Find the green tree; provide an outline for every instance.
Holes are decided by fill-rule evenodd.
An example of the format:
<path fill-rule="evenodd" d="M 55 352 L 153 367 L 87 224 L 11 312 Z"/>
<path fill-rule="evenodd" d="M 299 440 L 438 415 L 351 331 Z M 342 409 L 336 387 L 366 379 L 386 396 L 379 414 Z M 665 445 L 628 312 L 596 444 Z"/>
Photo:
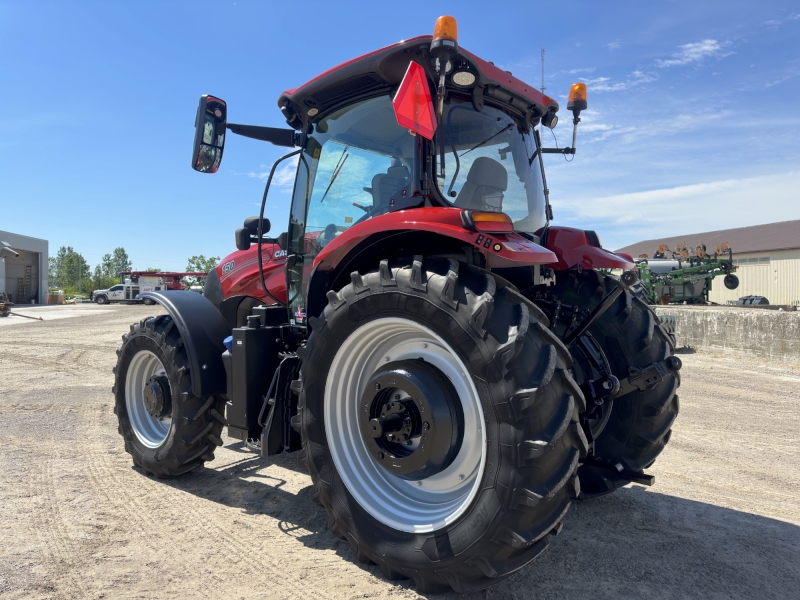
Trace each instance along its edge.
<path fill-rule="evenodd" d="M 113 253 L 110 257 L 108 268 L 112 271 L 108 274 L 118 277 L 120 272 L 132 270 L 132 263 L 127 253 L 123 247 L 119 247 L 114 249 Z M 105 255 L 104 258 L 104 264 L 105 262 Z"/>
<path fill-rule="evenodd" d="M 207 258 L 203 255 L 194 255 L 188 259 L 186 271 L 191 272 L 199 272 L 208 273 L 214 269 L 221 258 L 212 256 Z M 201 278 L 189 277 L 184 278 L 184 282 L 187 287 L 197 284 L 200 279 Z"/>
<path fill-rule="evenodd" d="M 49 275 L 52 279 L 55 286 L 82 291 L 91 287 L 91 271 L 88 264 L 82 255 L 78 253 L 71 247 L 66 247 L 62 246 L 58 251 L 55 257 L 50 258 L 48 266 Z"/>
<path fill-rule="evenodd" d="M 154 273 L 161 272 L 163 271 L 159 268 L 155 268 L 149 267 L 145 269 L 146 272 L 150 272 Z"/>
<path fill-rule="evenodd" d="M 102 290 L 107 289 L 119 282 L 119 277 L 115 276 L 106 275 L 107 272 L 102 263 L 95 267 L 92 278 L 91 285 L 91 290 Z"/>

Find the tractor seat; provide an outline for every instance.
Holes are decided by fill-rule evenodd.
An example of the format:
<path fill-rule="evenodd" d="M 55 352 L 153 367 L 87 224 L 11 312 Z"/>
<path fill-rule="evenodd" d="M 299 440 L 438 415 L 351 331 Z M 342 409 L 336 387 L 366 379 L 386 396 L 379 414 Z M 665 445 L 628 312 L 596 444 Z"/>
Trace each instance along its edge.
<path fill-rule="evenodd" d="M 469 171 L 467 178 L 453 205 L 463 209 L 496 212 L 502 211 L 502 200 L 508 184 L 508 174 L 506 170 L 499 162 L 487 157 L 478 157 L 474 161 Z"/>
<path fill-rule="evenodd" d="M 388 211 L 390 201 L 392 196 L 407 186 L 409 179 L 409 170 L 404 166 L 392 166 L 387 169 L 388 172 L 375 175 L 372 180 L 372 187 L 364 189 L 371 192 L 373 197 L 373 206 L 379 212 L 384 212 Z"/>

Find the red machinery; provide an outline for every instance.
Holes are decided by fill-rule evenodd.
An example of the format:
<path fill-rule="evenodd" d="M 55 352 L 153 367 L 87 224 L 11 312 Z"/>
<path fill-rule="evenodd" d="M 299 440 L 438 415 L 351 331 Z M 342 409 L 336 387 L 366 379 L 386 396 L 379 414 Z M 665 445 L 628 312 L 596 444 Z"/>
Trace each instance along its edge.
<path fill-rule="evenodd" d="M 272 166 L 258 216 L 247 219 L 235 235 L 237 250 L 209 274 L 203 297 L 186 291 L 145 293 L 168 313 L 132 325 L 119 353 L 114 391 L 120 432 L 136 467 L 158 477 L 179 476 L 213 460 L 223 432 L 268 456 L 292 451 L 311 476 L 311 497 L 327 511 L 330 532 L 349 542 L 358 561 L 376 564 L 388 579 L 411 578 L 421 592 L 472 591 L 494 584 L 531 562 L 559 531 L 573 499 L 609 493 L 629 482 L 654 483 L 645 472 L 667 444 L 678 409 L 679 361 L 655 313 L 640 299 L 631 257 L 604 250 L 595 231 L 554 226 L 542 155 L 574 153 L 579 114 L 587 107 L 585 84 L 572 85 L 567 106 L 573 117 L 572 147 L 544 148 L 535 126 L 556 127 L 559 106 L 554 99 L 458 46 L 455 18 L 441 16 L 432 35 L 413 38 L 354 59 L 280 95 L 278 104 L 291 130 L 227 123 L 227 103 L 213 95 L 200 97 L 191 167 L 206 174 L 218 171 L 228 131 L 293 149 Z M 277 164 L 294 156 L 299 158 L 287 231 L 276 238 L 267 238 L 271 225 L 262 212 Z M 605 275 L 600 269 L 625 269 L 620 277 Z"/>

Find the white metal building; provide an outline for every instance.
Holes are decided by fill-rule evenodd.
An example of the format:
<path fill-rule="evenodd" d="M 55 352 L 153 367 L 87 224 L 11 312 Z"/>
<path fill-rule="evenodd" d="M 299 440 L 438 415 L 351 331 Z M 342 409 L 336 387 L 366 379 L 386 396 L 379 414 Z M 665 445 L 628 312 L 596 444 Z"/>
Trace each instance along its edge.
<path fill-rule="evenodd" d="M 48 241 L 40 239 L 4 231 L 0 231 L 0 241 L 5 242 L 18 253 L 18 257 L 8 256 L 0 257 L 0 292 L 6 292 L 9 297 L 14 304 L 46 303 L 48 288 Z"/>
<path fill-rule="evenodd" d="M 705 244 L 708 251 L 713 254 L 715 248 L 726 241 L 731 245 L 734 261 L 738 267 L 736 274 L 741 282 L 737 290 L 727 290 L 719 277 L 714 280 L 709 296 L 709 301 L 724 304 L 744 296 L 753 295 L 766 297 L 772 305 L 800 305 L 800 219 L 762 225 L 678 236 L 662 239 L 643 241 L 621 249 L 635 258 L 643 254 L 653 255 L 660 244 L 665 244 L 671 249 L 683 241 L 691 249 L 701 243 Z"/>

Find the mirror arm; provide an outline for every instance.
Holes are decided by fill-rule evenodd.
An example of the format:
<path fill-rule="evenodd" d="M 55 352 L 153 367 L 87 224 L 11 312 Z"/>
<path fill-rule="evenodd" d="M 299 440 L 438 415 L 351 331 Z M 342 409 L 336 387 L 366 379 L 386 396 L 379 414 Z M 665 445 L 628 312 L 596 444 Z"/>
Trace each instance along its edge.
<path fill-rule="evenodd" d="M 238 135 L 272 143 L 273 145 L 285 147 L 296 147 L 301 145 L 302 134 L 294 130 L 259 126 L 245 125 L 231 123 L 227 123 L 227 129 Z"/>
<path fill-rule="evenodd" d="M 551 154 L 575 154 L 576 149 L 567 147 L 568 148 L 542 148 L 541 151 L 542 153 Z"/>

